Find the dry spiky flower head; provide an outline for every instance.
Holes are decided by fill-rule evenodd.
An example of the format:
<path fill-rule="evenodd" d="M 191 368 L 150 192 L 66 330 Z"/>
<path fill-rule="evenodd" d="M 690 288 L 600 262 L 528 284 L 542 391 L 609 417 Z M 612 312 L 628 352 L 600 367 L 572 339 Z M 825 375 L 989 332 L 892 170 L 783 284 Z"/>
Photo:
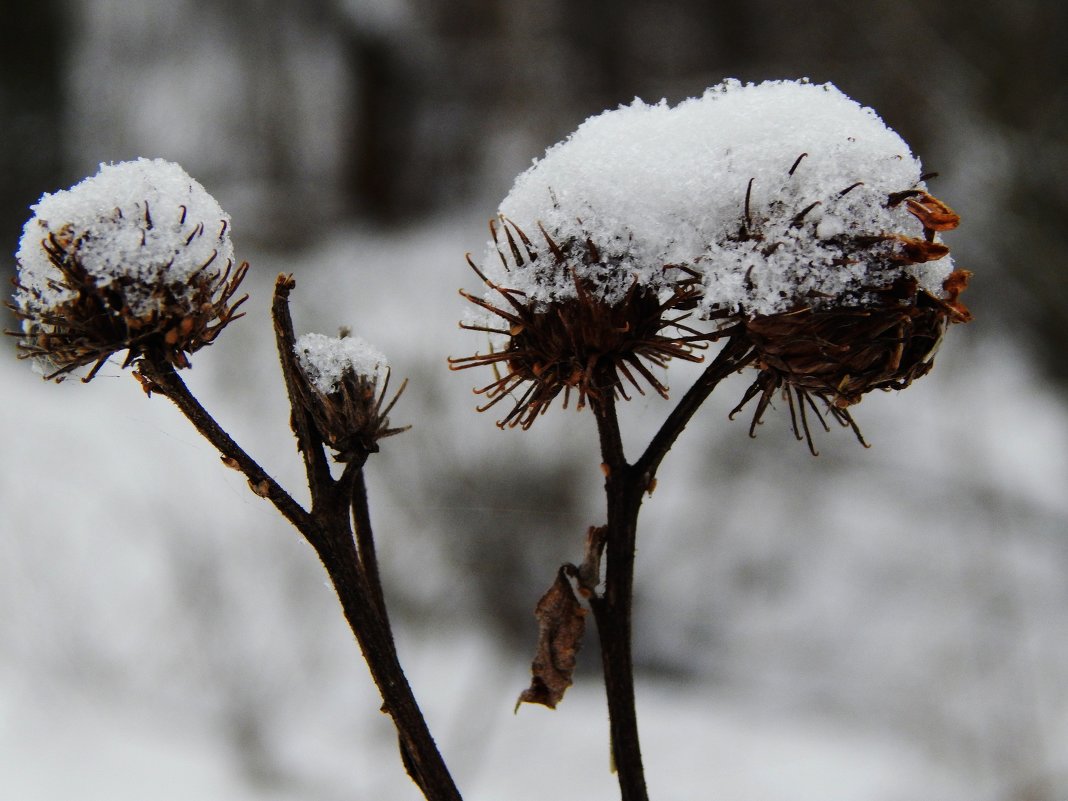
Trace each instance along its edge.
<path fill-rule="evenodd" d="M 378 451 L 378 441 L 405 431 L 411 426 L 390 427 L 388 416 L 408 383 L 403 382 L 397 392 L 387 401 L 390 369 L 385 356 L 362 339 L 343 332 L 339 338 L 315 333 L 306 334 L 295 340 L 294 351 L 303 379 L 297 387 L 303 403 L 310 414 L 323 441 L 336 452 L 335 457 L 339 462 L 358 460 Z"/>
<path fill-rule="evenodd" d="M 516 224 L 502 217 L 499 226 L 491 221 L 491 235 L 505 273 L 518 277 L 524 271 L 537 273 L 537 280 L 563 283 L 568 289 L 549 302 L 530 302 L 527 292 L 494 282 L 469 259 L 469 264 L 495 298 L 490 301 L 462 291 L 461 295 L 496 318 L 496 322 L 470 321 L 461 323 L 461 327 L 504 339 L 499 351 L 448 360 L 453 370 L 487 365 L 495 368 L 496 380 L 474 391 L 488 397 L 480 412 L 511 396 L 515 401 L 498 425 L 529 428 L 562 391 L 565 409 L 574 391 L 578 410 L 610 393 L 629 400 L 628 386 L 644 395 L 643 381 L 665 398 L 668 389 L 649 367 L 665 368 L 671 358 L 700 361 L 694 350 L 710 337 L 684 324 L 699 295 L 699 276 L 687 268 L 666 266 L 663 275 L 675 277 L 669 291 L 658 291 L 633 279 L 618 298 L 606 297 L 601 279 L 618 270 L 621 257 L 604 255 L 589 237 L 558 243 L 541 227 L 539 248 Z"/>
<path fill-rule="evenodd" d="M 235 266 L 229 232 L 230 220 L 211 196 L 178 165 L 161 160 L 139 160 L 101 166 L 100 171 L 70 189 L 45 196 L 33 207 L 35 215 L 25 226 L 17 257 L 18 274 L 12 310 L 22 322 L 19 346 L 21 358 L 30 358 L 45 378 L 59 380 L 83 367 L 91 366 L 82 381 L 90 381 L 113 354 L 126 350 L 123 367 L 146 355 L 180 368 L 189 366 L 189 354 L 212 343 L 225 326 L 242 315 L 237 310 L 246 297 L 234 298 L 249 265 Z"/>
<path fill-rule="evenodd" d="M 753 362 L 759 373 L 731 414 L 732 418 L 755 398 L 750 435 L 754 433 L 776 393 L 785 399 L 795 437 L 806 442 L 816 455 L 809 418 L 811 414 L 826 431 L 828 418 L 851 429 L 862 444 L 867 445 L 848 408 L 872 390 L 901 390 L 929 372 L 948 324 L 971 320 L 970 311 L 958 300 L 971 275 L 966 270 L 953 270 L 943 281 L 940 293 L 923 287 L 911 268 L 948 257 L 949 248 L 935 240 L 937 232 L 956 228 L 960 218 L 942 202 L 919 189 L 889 194 L 884 201 L 889 209 L 905 201 L 907 210 L 921 223 L 922 235 L 918 237 L 900 233 L 864 234 L 835 234 L 820 240 L 820 225 L 811 225 L 809 233 L 822 249 L 836 252 L 833 263 L 842 267 L 860 265 L 866 279 L 843 296 L 822 296 L 817 293 L 793 299 L 793 308 L 779 313 L 742 315 L 744 328 L 753 348 Z M 755 220 L 747 202 L 738 240 L 754 240 L 767 253 L 779 247 L 760 232 L 765 227 Z M 805 227 L 796 215 L 790 225 Z M 840 191 L 829 203 L 844 196 Z"/>
<path fill-rule="evenodd" d="M 920 162 L 876 114 L 831 87 L 801 80 L 747 84 L 729 80 L 675 107 L 638 102 L 592 117 L 519 177 L 498 211 L 500 221 L 480 263 L 470 262 L 488 290 L 484 296 L 464 295 L 484 312 L 461 325 L 491 335 L 490 352 L 452 361 L 452 367 L 494 366 L 497 379 L 479 390 L 490 398 L 485 408 L 510 395 L 516 403 L 502 423 L 527 427 L 560 391 L 577 390 L 580 401 L 642 381 L 665 393 L 661 369 L 673 358 L 695 358 L 692 349 L 719 338 L 745 339 L 751 349 L 738 363 L 756 366 L 758 376 L 740 404 L 758 398 L 751 432 L 780 393 L 790 410 L 795 434 L 813 449 L 809 416 L 828 417 L 857 431 L 848 408 L 872 389 L 900 389 L 927 372 L 946 326 L 970 319 L 959 299 L 969 274 L 955 268 L 940 235 L 960 222 L 951 208 L 928 193 Z"/>

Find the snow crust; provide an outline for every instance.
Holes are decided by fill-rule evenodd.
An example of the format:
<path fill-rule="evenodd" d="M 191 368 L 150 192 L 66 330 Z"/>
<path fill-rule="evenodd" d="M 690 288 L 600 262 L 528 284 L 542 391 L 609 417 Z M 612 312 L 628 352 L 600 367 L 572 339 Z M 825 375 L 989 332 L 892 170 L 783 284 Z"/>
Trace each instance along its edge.
<path fill-rule="evenodd" d="M 533 304 L 573 296 L 573 278 L 553 266 L 540 226 L 559 244 L 590 241 L 600 253 L 600 265 L 578 267 L 611 303 L 620 300 L 633 281 L 660 290 L 665 284 L 664 265 L 683 264 L 703 272 L 706 286 L 705 312 L 717 309 L 766 314 L 788 310 L 816 293 L 838 298 L 854 296 L 864 285 L 866 262 L 842 266 L 840 237 L 887 234 L 922 237 L 922 225 L 902 204 L 887 207 L 888 194 L 923 187 L 920 164 L 904 141 L 870 109 L 861 106 L 830 84 L 817 85 L 802 81 L 772 81 L 754 85 L 729 80 L 677 105 L 633 103 L 592 117 L 519 176 L 498 212 L 530 236 L 540 258 L 504 265 L 494 242 L 488 243 L 482 266 L 492 280 L 526 293 Z M 908 267 L 926 290 L 939 295 L 953 264 L 949 258 Z M 746 194 L 751 182 L 748 229 L 753 238 L 738 237 L 746 214 Z M 805 207 L 818 202 L 797 226 L 793 219 Z"/>
<path fill-rule="evenodd" d="M 81 265 L 104 287 L 119 279 L 133 279 L 123 292 L 132 312 L 140 317 L 154 309 L 153 288 L 165 282 L 179 297 L 189 293 L 186 281 L 205 266 L 214 273 L 224 270 L 234 259 L 230 233 L 230 218 L 206 190 L 175 163 L 159 159 L 140 158 L 132 161 L 100 165 L 99 172 L 67 190 L 45 195 L 32 207 L 35 215 L 25 224 L 17 253 L 21 285 L 14 298 L 21 309 L 49 309 L 70 299 L 71 291 L 60 285 L 63 275 L 50 261 L 44 246 L 52 235 L 76 249 Z"/>
<path fill-rule="evenodd" d="M 316 389 L 324 394 L 335 393 L 344 374 L 351 371 L 354 375 L 376 381 L 388 367 L 388 361 L 382 353 L 361 338 L 352 336 L 332 337 L 317 333 L 307 333 L 295 341 L 294 350 L 300 365 Z"/>

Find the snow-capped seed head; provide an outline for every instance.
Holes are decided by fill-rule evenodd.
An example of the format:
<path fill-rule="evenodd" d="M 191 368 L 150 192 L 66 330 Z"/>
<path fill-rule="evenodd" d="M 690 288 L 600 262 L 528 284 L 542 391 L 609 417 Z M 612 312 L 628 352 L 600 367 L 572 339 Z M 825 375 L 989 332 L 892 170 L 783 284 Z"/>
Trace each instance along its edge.
<path fill-rule="evenodd" d="M 408 382 L 403 383 L 391 400 L 385 402 L 389 383 L 390 369 L 385 356 L 362 339 L 343 332 L 338 338 L 316 333 L 305 334 L 294 342 L 294 352 L 305 382 L 299 387 L 304 404 L 310 413 L 324 442 L 337 452 L 336 460 L 344 462 L 378 451 L 378 440 L 406 431 L 410 426 L 390 429 L 388 415 Z"/>
<path fill-rule="evenodd" d="M 872 388 L 901 387 L 927 370 L 945 324 L 969 317 L 958 299 L 968 274 L 956 270 L 940 235 L 960 222 L 950 207 L 928 194 L 920 164 L 903 140 L 876 115 L 831 86 L 798 81 L 773 81 L 755 85 L 729 80 L 675 107 L 638 101 L 591 118 L 520 176 L 499 209 L 517 230 L 545 232 L 521 243 L 493 238 L 478 269 L 492 292 L 477 304 L 517 317 L 575 302 L 581 296 L 600 299 L 610 307 L 644 293 L 664 301 L 673 294 L 680 279 L 688 283 L 688 303 L 723 336 L 745 325 L 757 349 L 759 418 L 774 391 L 787 385 L 827 400 L 838 420 L 852 426 L 846 407 Z M 795 339 L 809 320 L 822 332 L 809 336 L 814 350 L 829 325 L 842 340 L 823 355 L 828 362 L 817 366 L 814 353 L 794 357 L 795 344 L 775 343 L 775 331 Z M 580 259 L 571 270 L 560 270 L 556 243 L 578 243 L 596 259 Z M 866 325 L 840 325 L 826 316 L 839 312 Z M 504 395 L 517 387 L 516 378 L 486 389 Z"/>
<path fill-rule="evenodd" d="M 113 353 L 128 350 L 124 366 L 149 353 L 177 367 L 189 367 L 188 354 L 211 343 L 226 324 L 241 316 L 236 310 L 244 298 L 231 302 L 246 271 L 247 263 L 235 268 L 229 218 L 214 199 L 176 163 L 143 159 L 101 166 L 97 174 L 64 191 L 44 195 L 33 207 L 35 214 L 25 225 L 17 254 L 18 274 L 12 308 L 22 321 L 20 349 L 46 377 L 59 379 L 82 366 L 94 365 L 84 380 L 88 381 Z"/>
<path fill-rule="evenodd" d="M 674 280 L 670 293 L 660 292 L 633 279 L 619 297 L 606 297 L 601 277 L 612 281 L 627 278 L 616 257 L 603 255 L 590 239 L 556 242 L 543 228 L 540 232 L 541 252 L 523 230 L 503 217 L 499 226 L 491 222 L 491 231 L 508 278 L 523 272 L 536 273 L 535 280 L 569 282 L 570 292 L 555 291 L 550 299 L 532 302 L 528 293 L 491 281 L 469 258 L 469 262 L 489 290 L 488 300 L 461 291 L 462 295 L 487 313 L 487 318 L 460 323 L 463 328 L 488 333 L 499 341 L 500 350 L 449 360 L 452 370 L 491 365 L 497 377 L 491 384 L 475 390 L 489 399 L 479 410 L 484 411 L 510 395 L 515 399 L 512 408 L 499 422 L 500 426 L 529 428 L 562 391 L 566 408 L 572 391 L 577 394 L 577 409 L 613 394 L 628 400 L 627 383 L 643 395 L 643 381 L 665 398 L 668 390 L 649 368 L 663 368 L 671 358 L 700 361 L 694 350 L 710 337 L 688 327 L 683 322 L 698 297 L 696 274 L 683 268 L 663 266 L 664 281 Z"/>

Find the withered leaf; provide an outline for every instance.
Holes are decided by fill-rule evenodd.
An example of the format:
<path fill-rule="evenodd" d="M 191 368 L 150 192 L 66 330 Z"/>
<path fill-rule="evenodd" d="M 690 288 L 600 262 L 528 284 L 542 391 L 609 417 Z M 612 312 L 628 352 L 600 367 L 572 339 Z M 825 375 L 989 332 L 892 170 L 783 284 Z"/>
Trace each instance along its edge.
<path fill-rule="evenodd" d="M 532 663 L 532 679 L 530 687 L 522 692 L 516 704 L 516 710 L 523 702 L 540 704 L 554 709 L 572 682 L 572 676 L 585 626 L 585 610 L 580 604 L 562 566 L 553 584 L 537 603 L 535 616 L 539 624 L 539 637 L 537 651 Z"/>

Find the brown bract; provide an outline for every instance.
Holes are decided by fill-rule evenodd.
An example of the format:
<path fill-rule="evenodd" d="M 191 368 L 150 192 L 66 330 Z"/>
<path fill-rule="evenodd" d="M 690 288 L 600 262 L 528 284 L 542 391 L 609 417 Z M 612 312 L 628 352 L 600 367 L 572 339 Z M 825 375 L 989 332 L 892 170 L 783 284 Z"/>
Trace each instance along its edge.
<path fill-rule="evenodd" d="M 60 380 L 75 369 L 93 364 L 83 381 L 90 381 L 109 357 L 122 350 L 128 351 L 121 366 L 126 367 L 147 352 L 178 368 L 189 367 L 188 355 L 212 343 L 225 326 L 244 314 L 237 311 L 248 295 L 232 300 L 249 267 L 247 261 L 235 268 L 229 262 L 221 272 L 212 270 L 212 259 L 182 283 L 169 283 L 163 280 L 148 288 L 129 276 L 114 277 L 104 286 L 80 262 L 77 240 L 53 234 L 41 244 L 62 277 L 54 285 L 70 292 L 70 299 L 51 306 L 42 302 L 40 293 L 15 285 L 31 299 L 21 305 L 7 304 L 23 323 L 23 332 L 5 332 L 19 338 L 19 358 L 35 358 L 54 367 L 44 378 Z M 150 294 L 149 312 L 134 313 L 126 293 Z"/>
<path fill-rule="evenodd" d="M 558 271 L 572 283 L 574 296 L 534 304 L 524 292 L 494 283 L 468 258 L 469 265 L 499 300 L 495 303 L 460 290 L 465 298 L 499 318 L 501 327 L 461 323 L 462 328 L 508 337 L 503 350 L 448 360 L 451 369 L 491 366 L 497 379 L 475 391 L 489 399 L 478 411 L 488 409 L 507 397 L 514 397 L 514 407 L 499 421 L 498 426 L 529 428 L 562 391 L 565 409 L 574 391 L 579 409 L 611 392 L 628 400 L 627 384 L 644 395 L 642 381 L 666 398 L 668 388 L 650 371 L 650 366 L 663 368 L 671 358 L 701 362 L 701 357 L 693 352 L 715 337 L 698 331 L 684 324 L 700 293 L 699 276 L 687 266 L 666 265 L 663 271 L 679 276 L 671 285 L 670 295 L 633 282 L 619 303 L 607 303 L 582 267 L 612 268 L 612 262 L 604 258 L 592 241 L 557 243 L 542 229 L 547 250 L 539 250 L 515 224 L 503 218 L 499 228 L 491 221 L 490 228 L 507 272 L 520 268 Z"/>
<path fill-rule="evenodd" d="M 731 414 L 732 418 L 754 398 L 758 399 L 749 432 L 752 436 L 776 393 L 781 391 L 788 404 L 795 437 L 805 440 L 815 455 L 809 419 L 811 413 L 824 429 L 828 428 L 824 411 L 836 422 L 852 429 L 861 443 L 866 444 L 848 409 L 873 389 L 900 390 L 932 370 L 934 356 L 949 324 L 970 321 L 971 314 L 958 298 L 971 276 L 966 270 L 956 270 L 945 280 L 941 298 L 920 288 L 915 278 L 901 274 L 888 285 L 867 288 L 873 299 L 857 305 L 802 307 L 782 314 L 758 315 L 744 321 L 755 355 L 754 363 L 759 373 Z M 924 238 L 889 237 L 897 246 L 888 257 L 895 264 L 923 263 L 947 255 L 949 248 L 933 241 L 935 232 L 954 228 L 960 220 L 948 206 L 924 192 L 915 190 L 889 196 L 888 206 L 907 201 L 907 207 L 924 225 Z M 861 250 L 850 258 L 867 258 Z"/>

